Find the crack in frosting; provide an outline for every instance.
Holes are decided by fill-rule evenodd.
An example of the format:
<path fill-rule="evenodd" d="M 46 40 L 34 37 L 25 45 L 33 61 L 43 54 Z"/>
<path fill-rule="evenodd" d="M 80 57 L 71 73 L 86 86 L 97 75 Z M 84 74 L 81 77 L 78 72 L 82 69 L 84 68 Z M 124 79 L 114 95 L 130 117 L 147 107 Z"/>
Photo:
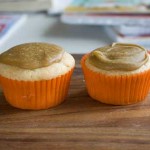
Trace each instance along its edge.
<path fill-rule="evenodd" d="M 61 61 L 62 57 L 64 53 L 64 50 L 60 47 L 56 45 L 52 44 L 42 43 L 25 43 L 27 44 L 23 44 L 16 46 L 1 54 L 0 55 L 0 63 L 2 63 L 8 65 L 14 66 L 25 69 L 31 69 L 29 70 L 40 68 L 49 66 L 54 63 Z"/>
<path fill-rule="evenodd" d="M 149 58 L 148 55 L 147 51 L 142 47 L 138 45 L 133 44 L 117 43 L 113 43 L 112 45 L 106 46 L 92 51 L 89 55 L 88 59 L 89 63 L 93 65 L 98 68 L 105 70 L 113 70 L 130 71 L 135 70 L 139 68 L 147 62 Z"/>

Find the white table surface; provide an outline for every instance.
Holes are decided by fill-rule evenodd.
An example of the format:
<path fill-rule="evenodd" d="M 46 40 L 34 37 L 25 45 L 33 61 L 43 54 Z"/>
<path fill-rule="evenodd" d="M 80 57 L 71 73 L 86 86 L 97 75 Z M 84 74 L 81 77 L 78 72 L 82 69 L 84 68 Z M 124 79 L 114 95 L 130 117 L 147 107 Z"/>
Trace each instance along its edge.
<path fill-rule="evenodd" d="M 70 53 L 86 53 L 98 47 L 104 46 L 104 45 L 112 43 L 111 39 L 106 34 L 103 27 L 99 26 L 90 26 L 68 25 L 61 23 L 60 18 L 57 16 L 49 16 L 45 14 L 28 14 L 27 18 L 23 24 L 12 34 L 7 38 L 0 47 L 0 52 L 2 52 L 6 50 L 15 45 L 28 42 L 43 42 L 54 43 L 59 45 L 63 47 Z"/>

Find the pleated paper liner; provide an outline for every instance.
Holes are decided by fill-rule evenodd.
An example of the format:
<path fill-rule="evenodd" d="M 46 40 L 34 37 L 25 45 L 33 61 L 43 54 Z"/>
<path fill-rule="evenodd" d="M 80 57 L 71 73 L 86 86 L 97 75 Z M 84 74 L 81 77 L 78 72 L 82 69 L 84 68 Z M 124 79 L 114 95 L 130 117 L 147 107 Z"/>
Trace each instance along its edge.
<path fill-rule="evenodd" d="M 2 85 L 3 91 L 7 101 L 13 106 L 17 108 L 26 109 L 36 110 L 45 109 L 56 106 L 64 101 L 67 95 L 69 87 L 71 76 L 74 68 L 72 68 L 69 72 L 65 74 L 55 78 L 49 80 L 33 81 L 19 81 L 10 79 L 0 76 L 0 80 Z"/>
<path fill-rule="evenodd" d="M 104 103 L 116 105 L 126 105 L 136 103 L 141 101 L 145 99 L 145 98 L 148 94 L 150 86 L 150 69 L 144 72 L 132 75 L 121 75 L 123 76 L 115 75 L 107 75 L 95 72 L 90 69 L 87 68 L 85 64 L 85 61 L 88 55 L 89 54 L 85 55 L 84 55 L 81 61 L 81 63 L 83 71 L 87 89 L 90 96 L 94 99 Z"/>

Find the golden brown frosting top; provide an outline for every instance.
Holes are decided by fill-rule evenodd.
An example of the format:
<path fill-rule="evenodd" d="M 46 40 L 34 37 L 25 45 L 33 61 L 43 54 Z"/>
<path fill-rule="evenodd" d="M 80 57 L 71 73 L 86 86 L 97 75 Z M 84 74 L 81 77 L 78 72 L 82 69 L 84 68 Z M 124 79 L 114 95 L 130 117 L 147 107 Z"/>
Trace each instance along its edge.
<path fill-rule="evenodd" d="M 22 44 L 9 49 L 9 50 L 1 54 L 0 55 L 0 63 L 1 63 L 18 67 L 25 69 L 35 69 L 49 66 L 52 64 L 61 60 L 64 53 L 64 50 L 60 47 L 56 45 L 52 44 L 42 43 L 25 43 L 27 44 Z"/>
<path fill-rule="evenodd" d="M 117 43 L 113 43 L 112 45 L 106 46 L 95 50 L 90 53 L 88 59 L 89 63 L 93 65 L 98 68 L 105 70 L 113 70 L 130 71 L 135 70 L 139 68 L 147 62 L 149 58 L 148 55 L 147 51 L 142 47 L 138 45 L 133 44 Z"/>

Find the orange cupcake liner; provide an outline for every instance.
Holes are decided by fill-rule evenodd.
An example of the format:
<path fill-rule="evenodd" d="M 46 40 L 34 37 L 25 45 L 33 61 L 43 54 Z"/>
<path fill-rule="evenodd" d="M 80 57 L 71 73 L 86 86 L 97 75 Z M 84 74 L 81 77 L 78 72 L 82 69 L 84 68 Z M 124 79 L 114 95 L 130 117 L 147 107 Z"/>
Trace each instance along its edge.
<path fill-rule="evenodd" d="M 148 94 L 150 86 L 150 69 L 146 71 L 137 74 L 131 75 L 120 75 L 122 76 L 114 75 L 107 75 L 95 72 L 90 69 L 86 67 L 85 63 L 86 57 L 87 59 L 88 54 L 83 56 L 81 62 L 82 68 L 84 75 L 85 80 L 87 89 L 88 90 L 88 94 L 94 99 L 104 103 L 116 105 L 124 105 L 136 103 L 141 101 L 145 99 L 145 98 Z"/>
<path fill-rule="evenodd" d="M 74 68 L 72 68 L 69 72 L 65 74 L 55 78 L 49 80 L 33 81 L 21 81 L 9 79 L 4 77 L 0 76 L 0 79 L 2 87 L 5 97 L 9 104 L 17 108 L 26 109 L 36 110 L 45 109 L 56 106 L 64 101 L 67 95 L 70 83 L 71 76 L 73 72 Z"/>

